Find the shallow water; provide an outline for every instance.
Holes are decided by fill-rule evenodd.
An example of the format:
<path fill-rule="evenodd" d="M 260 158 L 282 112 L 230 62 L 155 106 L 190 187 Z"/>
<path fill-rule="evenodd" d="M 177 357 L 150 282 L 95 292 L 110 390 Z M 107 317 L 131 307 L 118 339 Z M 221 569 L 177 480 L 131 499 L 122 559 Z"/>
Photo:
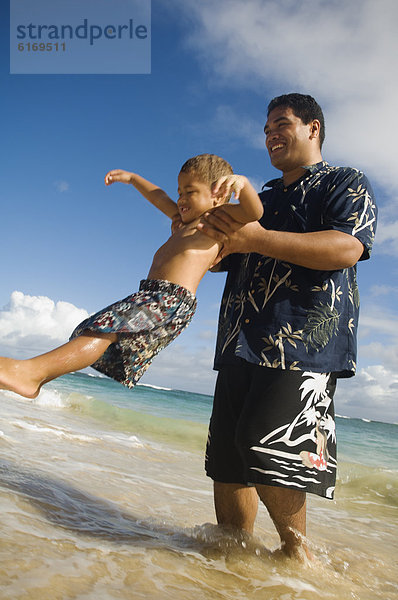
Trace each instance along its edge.
<path fill-rule="evenodd" d="M 320 598 L 366 600 L 398 598 L 398 577 L 396 572 L 398 507 L 397 472 L 386 467 L 347 462 L 341 463 L 335 501 L 309 496 L 308 541 L 317 560 L 312 564 L 303 564 L 271 554 L 278 546 L 278 538 L 263 506 L 259 512 L 254 537 L 238 535 L 215 527 L 211 483 L 203 473 L 202 457 L 206 434 L 204 423 L 155 416 L 127 408 L 119 397 L 109 406 L 89 381 L 76 378 L 45 390 L 37 401 L 27 401 L 9 393 L 1 393 L 0 430 L 0 504 L 2 515 L 0 546 L 0 598 L 13 600 L 118 599 L 190 600 L 217 599 L 311 600 Z M 183 441 L 188 450 L 182 450 Z"/>

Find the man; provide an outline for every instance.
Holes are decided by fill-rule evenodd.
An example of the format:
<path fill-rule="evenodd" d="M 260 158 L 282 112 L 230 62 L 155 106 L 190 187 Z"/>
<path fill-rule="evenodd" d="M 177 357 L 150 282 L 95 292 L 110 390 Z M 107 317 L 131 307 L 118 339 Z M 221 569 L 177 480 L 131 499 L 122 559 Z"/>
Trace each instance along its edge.
<path fill-rule="evenodd" d="M 282 172 L 282 177 L 266 184 L 269 189 L 259 194 L 265 207 L 261 221 L 241 226 L 220 209 L 210 214 L 199 227 L 211 237 L 223 243 L 222 266 L 228 273 L 220 314 L 215 363 L 218 375 L 206 457 L 206 472 L 214 481 L 215 508 L 218 522 L 253 532 L 259 497 L 266 506 L 280 536 L 283 550 L 289 556 L 302 556 L 303 538 L 306 534 L 306 492 L 333 498 L 336 474 L 336 453 L 333 398 L 337 378 L 354 376 L 356 365 L 356 338 L 359 304 L 356 276 L 356 261 L 369 258 L 376 225 L 376 208 L 371 187 L 363 173 L 351 168 L 332 167 L 322 160 L 321 151 L 325 128 L 322 110 L 310 95 L 288 94 L 273 99 L 268 106 L 268 117 L 264 130 L 271 163 Z"/>

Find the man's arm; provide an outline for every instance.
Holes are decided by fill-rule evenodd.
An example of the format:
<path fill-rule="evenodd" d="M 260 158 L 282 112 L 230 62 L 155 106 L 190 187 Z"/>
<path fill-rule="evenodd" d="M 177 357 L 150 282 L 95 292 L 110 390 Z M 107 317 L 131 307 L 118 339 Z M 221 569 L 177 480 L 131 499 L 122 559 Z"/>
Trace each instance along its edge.
<path fill-rule="evenodd" d="M 115 182 L 120 182 L 133 185 L 147 200 L 167 216 L 172 219 L 178 214 L 177 204 L 168 196 L 164 190 L 135 173 L 134 173 L 116 169 L 118 170 L 109 171 L 105 177 L 105 184 L 110 185 Z"/>
<path fill-rule="evenodd" d="M 350 267 L 357 263 L 363 253 L 364 247 L 362 243 L 353 236 L 336 230 L 302 233 L 267 230 L 258 223 L 249 223 L 243 226 L 235 220 L 220 207 L 207 216 L 197 227 L 215 240 L 222 243 L 223 247 L 218 257 L 219 261 L 230 253 L 246 253 L 253 252 L 315 270 L 335 270 Z"/>

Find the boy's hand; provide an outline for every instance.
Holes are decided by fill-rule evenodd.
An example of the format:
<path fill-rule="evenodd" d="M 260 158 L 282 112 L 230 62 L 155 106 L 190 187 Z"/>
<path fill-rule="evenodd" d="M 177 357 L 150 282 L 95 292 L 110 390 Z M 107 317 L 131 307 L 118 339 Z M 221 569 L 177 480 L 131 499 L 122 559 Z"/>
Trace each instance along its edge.
<path fill-rule="evenodd" d="M 244 187 L 246 182 L 246 177 L 241 175 L 230 175 L 228 176 L 224 176 L 218 179 L 214 186 L 211 193 L 215 196 L 220 196 L 224 198 L 228 197 L 233 191 L 236 199 L 239 199 L 240 193 Z"/>
<path fill-rule="evenodd" d="M 128 184 L 132 183 L 133 173 L 124 170 L 116 169 L 108 172 L 105 177 L 105 185 L 110 185 L 115 182 L 120 182 Z"/>

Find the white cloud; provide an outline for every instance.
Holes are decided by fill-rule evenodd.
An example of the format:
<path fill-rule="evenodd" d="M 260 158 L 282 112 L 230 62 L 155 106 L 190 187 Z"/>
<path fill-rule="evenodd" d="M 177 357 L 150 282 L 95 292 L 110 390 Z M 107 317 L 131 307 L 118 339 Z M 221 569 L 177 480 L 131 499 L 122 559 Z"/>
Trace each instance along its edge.
<path fill-rule="evenodd" d="M 46 296 L 30 296 L 15 290 L 11 295 L 9 303 L 0 310 L 0 347 L 2 353 L 20 357 L 24 357 L 41 352 L 47 351 L 58 345 L 66 342 L 76 325 L 88 316 L 87 311 L 76 307 L 70 303 L 62 301 L 55 302 Z"/>
<path fill-rule="evenodd" d="M 384 339 L 386 337 L 396 340 L 398 343 L 398 315 L 392 312 L 383 306 L 374 304 L 368 304 L 361 312 L 359 320 L 359 331 L 363 329 L 370 332 L 372 336 L 378 334 L 382 334 Z M 366 336 L 363 332 L 362 336 Z"/>
<path fill-rule="evenodd" d="M 336 396 L 336 407 L 339 414 L 388 421 L 398 421 L 396 399 L 398 388 L 398 375 L 395 368 L 398 363 L 398 329 L 391 321 L 391 316 L 381 309 L 377 313 L 373 307 L 362 316 L 362 327 L 371 340 L 381 332 L 389 337 L 389 342 L 373 341 L 361 345 L 360 352 L 361 360 L 377 357 L 383 364 L 372 365 L 360 369 L 357 376 L 347 381 L 339 381 Z M 55 302 L 46 296 L 30 296 L 17 291 L 11 294 L 10 302 L 0 311 L 0 353 L 21 358 L 46 351 L 65 342 L 76 325 L 88 316 L 88 312 L 67 302 Z M 157 356 L 142 381 L 157 385 L 212 395 L 216 376 L 213 367 L 215 331 L 204 331 L 202 346 L 194 346 L 188 330 L 181 341 L 177 340 Z"/>
<path fill-rule="evenodd" d="M 360 369 L 355 377 L 347 379 L 339 379 L 335 397 L 336 413 L 347 416 L 390 422 L 398 422 L 398 415 L 396 399 L 398 391 L 398 374 L 395 369 L 379 364 Z M 212 369 L 213 363 L 213 347 L 205 347 L 194 351 L 190 346 L 176 343 L 171 345 L 156 358 L 148 371 L 143 377 L 142 382 L 167 387 L 192 391 L 212 395 L 214 390 L 216 374 Z"/>
<path fill-rule="evenodd" d="M 76 325 L 89 316 L 87 311 L 64 301 L 55 302 L 46 296 L 31 296 L 15 290 L 11 295 L 9 303 L 0 310 L 0 354 L 18 358 L 25 358 L 45 352 L 66 342 Z M 189 340 L 189 336 L 184 331 L 185 343 L 176 342 L 162 352 L 154 361 L 143 381 L 163 386 L 211 394 L 214 386 L 215 374 L 213 370 L 214 343 L 215 329 L 211 336 L 205 335 L 203 345 L 194 348 Z"/>
<path fill-rule="evenodd" d="M 211 340 L 213 341 L 215 337 L 215 328 L 211 329 L 209 329 L 201 330 L 198 336 L 200 338 L 198 339 L 207 340 Z"/>
<path fill-rule="evenodd" d="M 398 372 L 389 369 L 382 365 L 374 365 L 369 367 L 361 369 L 354 378 L 338 381 L 335 399 L 336 411 L 338 414 L 387 422 L 398 422 L 398 413 L 396 400 L 398 389 Z"/>
<path fill-rule="evenodd" d="M 327 123 L 327 140 L 325 155 L 329 160 L 352 165 L 365 170 L 372 180 L 384 186 L 396 207 L 396 196 L 392 192 L 398 190 L 398 172 L 396 168 L 395 143 L 397 136 L 397 121 L 393 118 L 398 90 L 398 79 L 392 75 L 396 72 L 398 3 L 394 0 L 350 0 L 336 0 L 329 2 L 281 2 L 277 0 L 220 0 L 216 3 L 210 0 L 174 0 L 171 4 L 185 14 L 189 24 L 186 28 L 188 45 L 196 51 L 203 67 L 211 72 L 212 84 L 258 92 L 266 89 L 268 93 L 276 94 L 294 91 L 310 93 L 317 98 L 325 111 Z M 250 137 L 253 146 L 258 147 L 258 133 L 249 117 L 240 113 L 242 125 L 237 129 L 243 140 Z M 226 120 L 235 116 L 224 106 L 218 115 L 226 130 Z"/>
<path fill-rule="evenodd" d="M 398 256 L 398 220 L 390 222 L 386 222 L 385 220 L 380 220 L 377 227 L 377 234 L 375 240 L 375 247 L 378 253 L 383 254 L 387 254 L 391 255 Z"/>
<path fill-rule="evenodd" d="M 213 344 L 194 349 L 189 344 L 189 339 L 188 335 L 184 334 L 188 344 L 184 343 L 174 342 L 157 356 L 142 380 L 143 383 L 149 383 L 157 385 L 211 395 L 213 393 L 216 374 L 213 370 L 214 348 Z"/>
<path fill-rule="evenodd" d="M 384 367 L 394 372 L 397 372 L 398 358 L 398 343 L 392 344 L 386 344 L 385 342 L 375 341 L 367 344 L 363 344 L 360 348 L 360 357 L 363 362 L 370 363 L 377 361 L 378 363 L 382 363 Z"/>
<path fill-rule="evenodd" d="M 215 130 L 224 135 L 230 137 L 231 131 L 236 138 L 258 149 L 265 149 L 265 140 L 263 131 L 256 120 L 246 115 L 242 115 L 230 106 L 226 105 L 221 105 L 217 107 L 212 123 L 209 126 L 213 132 Z"/>
<path fill-rule="evenodd" d="M 53 183 L 58 192 L 63 193 L 61 192 L 65 192 L 69 190 L 69 184 L 68 182 L 63 180 L 60 180 Z"/>
<path fill-rule="evenodd" d="M 368 302 L 360 314 L 359 325 L 359 359 L 362 364 L 371 365 L 375 363 L 383 364 L 385 368 L 393 372 L 397 372 L 398 358 L 398 315 L 390 309 L 382 304 L 382 299 L 379 295 L 379 300 L 377 304 Z"/>
<path fill-rule="evenodd" d="M 384 284 L 380 285 L 379 283 L 379 285 L 375 285 L 371 286 L 370 290 L 372 295 L 375 296 L 393 296 L 393 297 L 398 295 L 398 287 L 396 287 Z"/>

